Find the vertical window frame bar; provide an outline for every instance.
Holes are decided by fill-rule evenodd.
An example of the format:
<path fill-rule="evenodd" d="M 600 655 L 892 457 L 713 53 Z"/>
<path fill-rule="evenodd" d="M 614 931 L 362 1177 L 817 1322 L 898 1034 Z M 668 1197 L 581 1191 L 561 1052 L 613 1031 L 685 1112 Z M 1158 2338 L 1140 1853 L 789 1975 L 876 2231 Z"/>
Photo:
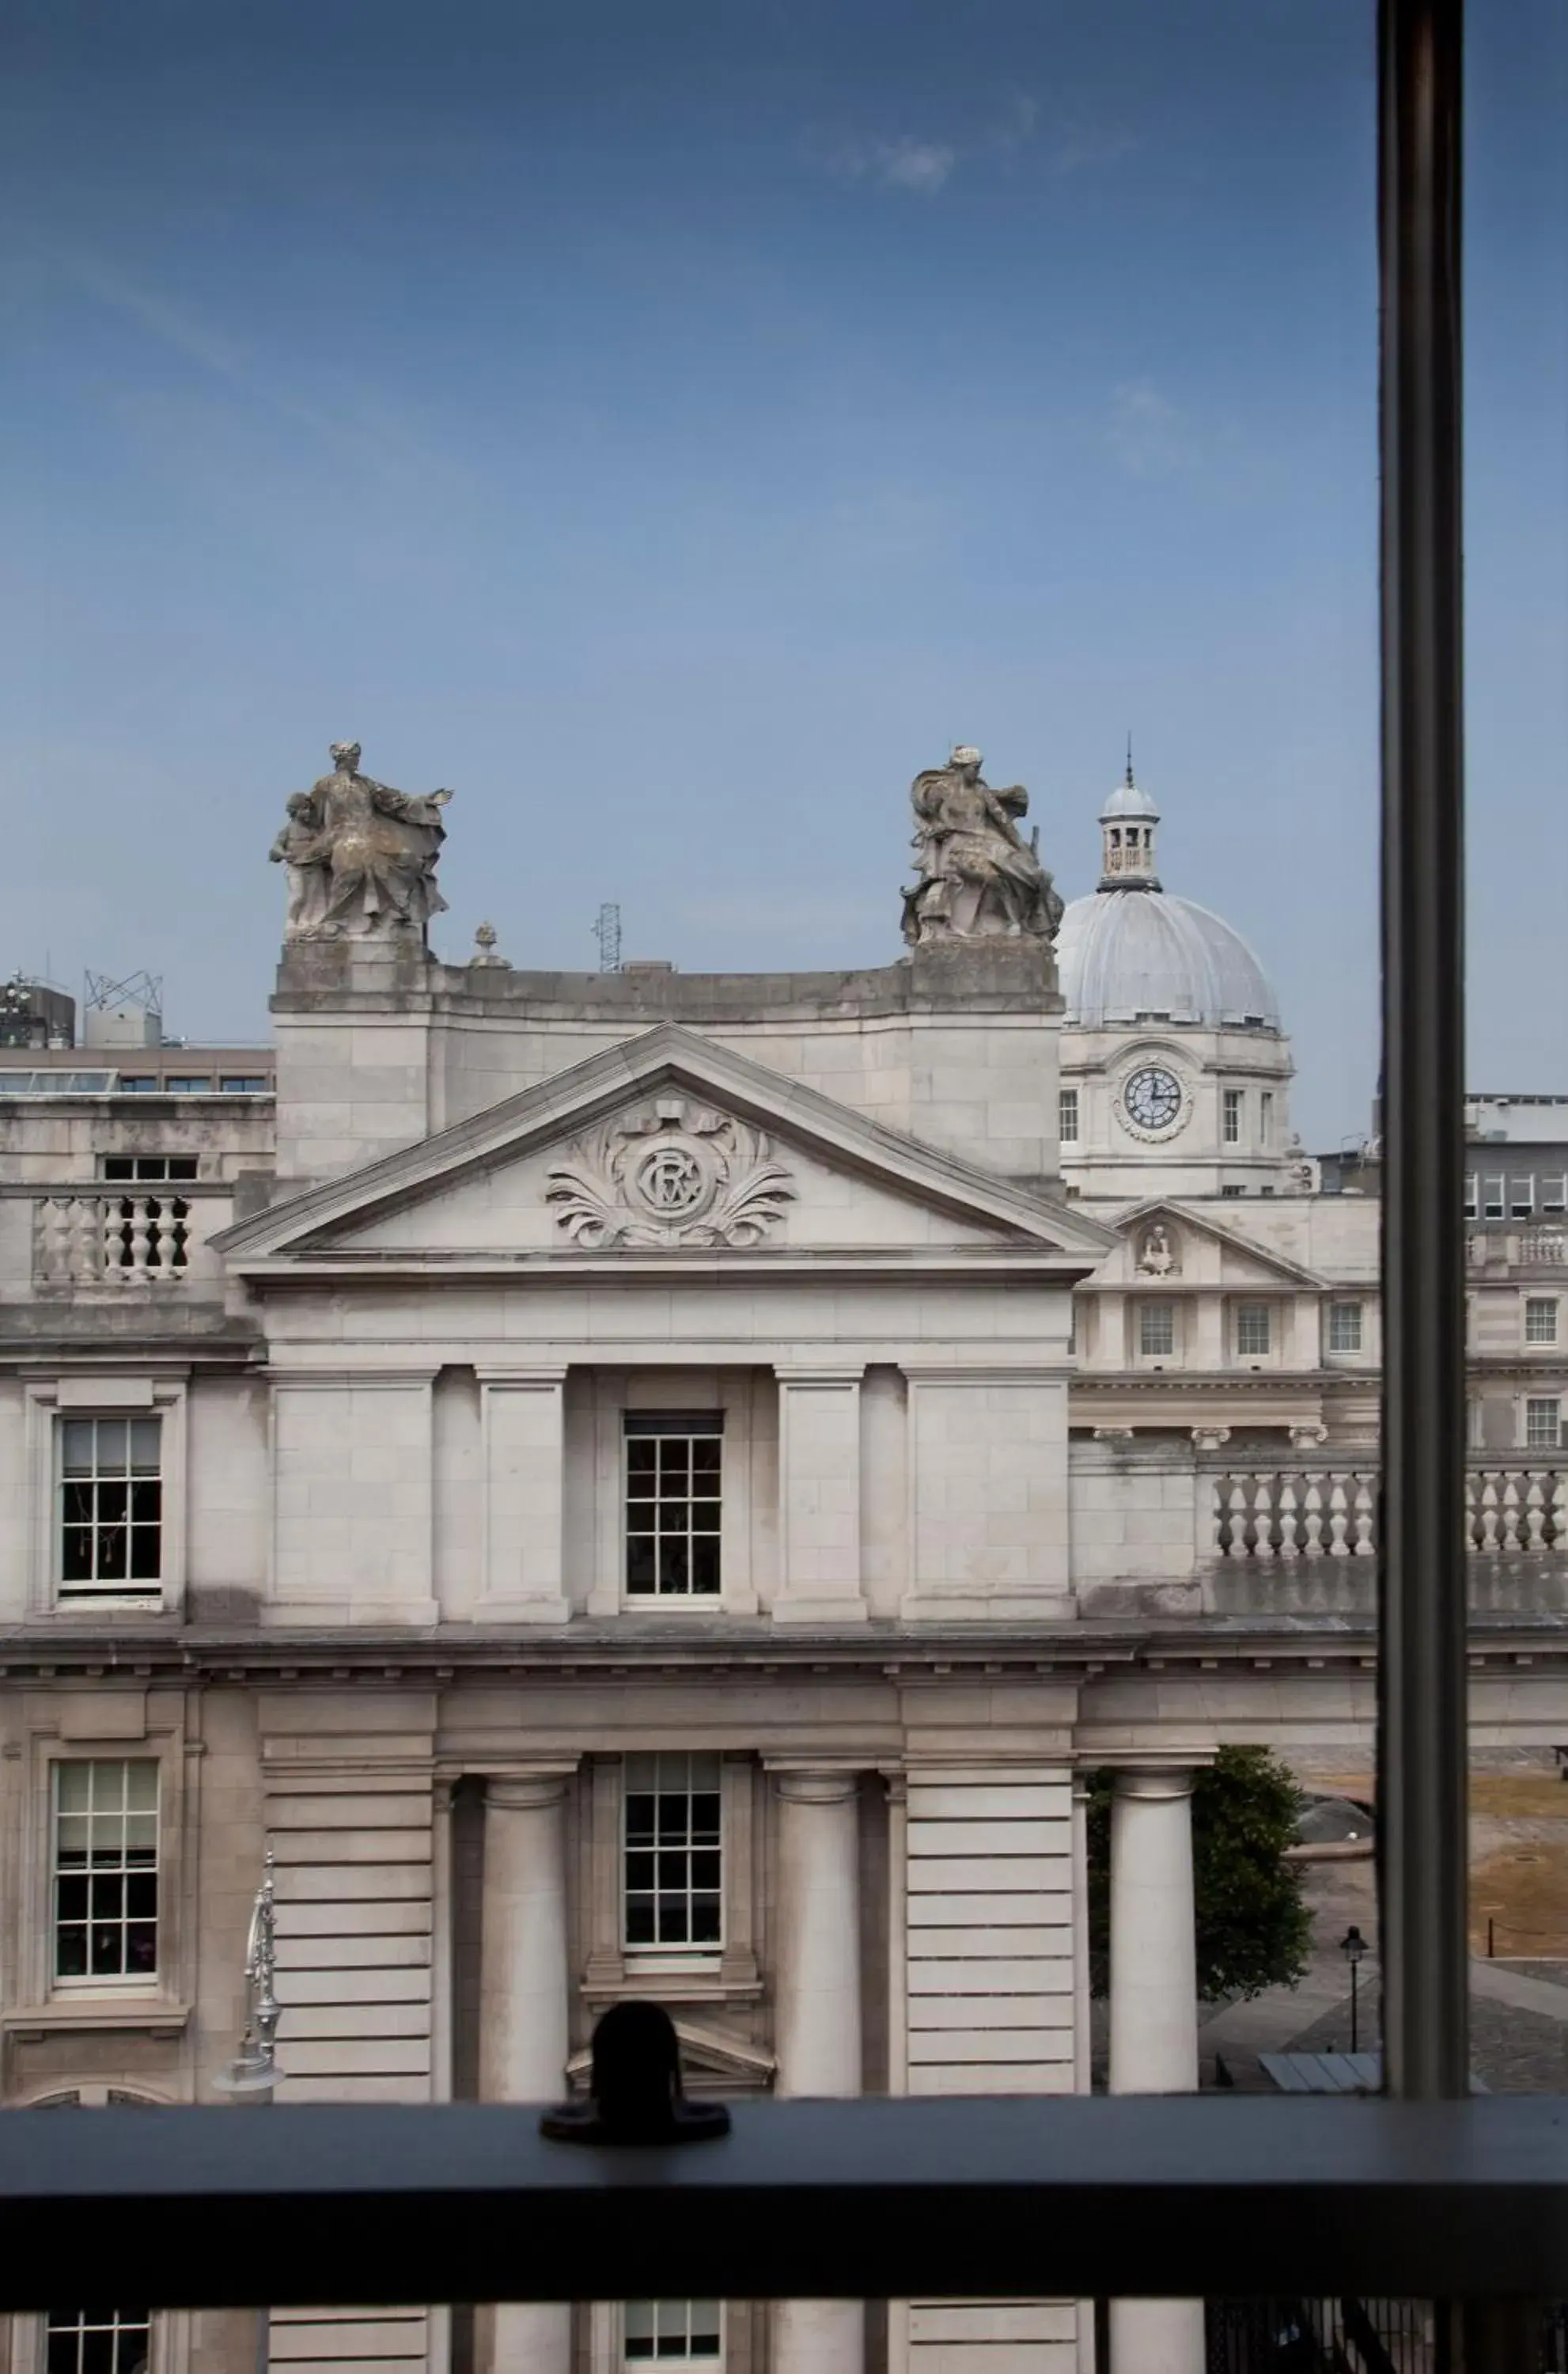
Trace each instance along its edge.
<path fill-rule="evenodd" d="M 1380 0 L 1378 189 L 1380 306 L 1383 1039 L 1385 1105 L 1383 1458 L 1385 1552 L 1379 1616 L 1378 1730 L 1385 2086 L 1398 2098 L 1458 2099 L 1469 2090 L 1466 1788 L 1465 1393 L 1464 1390 L 1462 385 L 1461 230 L 1462 0 Z"/>

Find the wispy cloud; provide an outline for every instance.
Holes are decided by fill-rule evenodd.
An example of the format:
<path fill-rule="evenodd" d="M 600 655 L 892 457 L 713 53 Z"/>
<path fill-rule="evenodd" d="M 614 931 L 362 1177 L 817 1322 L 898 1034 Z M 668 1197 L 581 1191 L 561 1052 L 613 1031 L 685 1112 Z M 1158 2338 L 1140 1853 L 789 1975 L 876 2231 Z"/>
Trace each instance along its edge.
<path fill-rule="evenodd" d="M 1124 157 L 1138 147 L 1136 135 L 1123 123 L 1076 119 L 1055 123 L 1046 136 L 1046 147 L 1053 171 L 1061 177 L 1097 171 Z"/>
<path fill-rule="evenodd" d="M 432 452 L 383 407 L 372 412 L 357 398 L 332 410 L 301 399 L 275 371 L 185 308 L 99 253 L 78 247 L 52 246 L 46 258 L 53 270 L 87 296 L 121 315 L 206 377 L 220 380 L 251 403 L 287 421 L 346 458 L 373 470 L 399 476 L 417 470 L 455 477 L 462 475 L 444 455 Z"/>
<path fill-rule="evenodd" d="M 1150 382 L 1140 381 L 1121 383 L 1112 393 L 1106 435 L 1113 452 L 1124 469 L 1133 476 L 1146 477 L 1163 476 L 1190 466 L 1196 455 L 1177 407 Z"/>
<path fill-rule="evenodd" d="M 1125 123 L 1073 113 L 1053 114 L 1029 91 L 1016 88 L 1000 97 L 989 112 L 955 128 L 944 125 L 940 138 L 906 131 L 895 136 L 858 129 L 815 130 L 806 140 L 806 153 L 818 169 L 837 179 L 900 189 L 930 197 L 943 189 L 959 169 L 988 165 L 1008 176 L 1017 170 L 1026 151 L 1033 152 L 1049 172 L 1059 177 L 1093 172 L 1112 163 L 1138 146 L 1135 135 Z"/>
<path fill-rule="evenodd" d="M 813 161 L 832 177 L 848 182 L 866 182 L 931 196 L 945 184 L 958 160 L 958 150 L 949 143 L 925 140 L 907 134 L 895 138 L 866 137 L 846 133 L 829 137 L 815 134 L 806 144 Z"/>

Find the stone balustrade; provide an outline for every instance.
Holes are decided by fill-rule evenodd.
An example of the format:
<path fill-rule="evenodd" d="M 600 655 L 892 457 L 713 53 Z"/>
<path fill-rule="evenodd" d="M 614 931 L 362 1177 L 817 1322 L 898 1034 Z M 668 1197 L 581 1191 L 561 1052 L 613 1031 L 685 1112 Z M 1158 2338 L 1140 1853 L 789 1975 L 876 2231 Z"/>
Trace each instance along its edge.
<path fill-rule="evenodd" d="M 1269 1561 L 1375 1559 L 1380 1548 L 1378 1512 L 1380 1477 L 1377 1466 L 1293 1462 L 1281 1467 L 1208 1474 L 1199 1482 L 1211 1497 L 1212 1556 L 1229 1560 Z M 1466 1475 L 1466 1508 L 1470 1554 L 1482 1558 L 1554 1552 L 1568 1556 L 1568 1466 L 1492 1462 L 1472 1463 Z"/>
<path fill-rule="evenodd" d="M 139 1287 L 179 1291 L 214 1279 L 216 1265 L 200 1258 L 208 1238 L 227 1224 L 232 1214 L 232 1194 L 204 1195 L 193 1182 L 178 1187 L 86 1193 L 68 1187 L 32 1199 L 32 1281 L 35 1288 L 122 1290 Z"/>

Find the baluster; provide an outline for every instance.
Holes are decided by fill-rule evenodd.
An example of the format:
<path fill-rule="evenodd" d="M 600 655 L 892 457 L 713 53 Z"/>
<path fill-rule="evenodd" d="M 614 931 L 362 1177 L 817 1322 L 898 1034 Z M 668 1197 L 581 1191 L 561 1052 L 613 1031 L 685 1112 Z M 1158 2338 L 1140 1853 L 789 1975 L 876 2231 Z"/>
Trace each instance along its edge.
<path fill-rule="evenodd" d="M 123 1283 L 125 1275 L 125 1211 L 121 1199 L 105 1199 L 99 1207 L 101 1215 L 100 1228 L 104 1272 L 111 1284 Z"/>
<path fill-rule="evenodd" d="M 1558 1472 L 1552 1478 L 1550 1540 L 1552 1546 L 1561 1549 L 1568 1545 L 1568 1470 Z"/>
<path fill-rule="evenodd" d="M 1293 1481 L 1287 1476 L 1281 1479 L 1279 1499 L 1280 1558 L 1295 1559 L 1301 1555 L 1297 1545 L 1297 1499 Z"/>
<path fill-rule="evenodd" d="M 138 1197 L 131 1200 L 129 1277 L 135 1281 L 144 1280 L 148 1273 L 150 1247 L 150 1198 Z"/>
<path fill-rule="evenodd" d="M 1474 1549 L 1477 1539 L 1475 1479 L 1473 1472 L 1467 1470 L 1464 1484 L 1464 1532 L 1467 1549 Z"/>
<path fill-rule="evenodd" d="M 1499 1548 L 1498 1536 L 1499 1524 L 1497 1490 L 1494 1477 L 1489 1474 L 1482 1477 L 1480 1515 L 1480 1534 L 1479 1547 L 1483 1556 L 1496 1556 Z"/>
<path fill-rule="evenodd" d="M 1246 1496 L 1241 1482 L 1235 1480 L 1229 1497 L 1229 1522 L 1227 1545 L 1228 1555 L 1235 1558 L 1245 1558 L 1249 1553 L 1247 1535 L 1248 1509 Z"/>
<path fill-rule="evenodd" d="M 41 1281 L 50 1283 L 60 1282 L 69 1277 L 70 1230 L 71 1227 L 69 1206 L 64 1198 L 45 1198 L 35 1208 L 35 1265 Z"/>
<path fill-rule="evenodd" d="M 1276 1554 L 1274 1533 L 1274 1477 L 1266 1475 L 1256 1478 L 1255 1507 L 1255 1542 L 1254 1554 L 1259 1560 L 1272 1560 Z"/>
<path fill-rule="evenodd" d="M 1359 1557 L 1373 1557 L 1376 1552 L 1374 1533 L 1375 1500 L 1374 1488 L 1365 1476 L 1356 1479 L 1354 1497 L 1354 1555 Z"/>
<path fill-rule="evenodd" d="M 1311 1559 L 1324 1556 L 1323 1531 L 1323 1498 L 1318 1482 L 1314 1478 L 1308 1480 L 1305 1496 L 1305 1555 Z"/>
<path fill-rule="evenodd" d="M 104 1275 L 105 1252 L 103 1238 L 104 1208 L 99 1199 L 75 1198 L 71 1273 L 75 1283 L 98 1284 Z"/>
<path fill-rule="evenodd" d="M 1545 1546 L 1546 1498 L 1542 1478 L 1539 1474 L 1532 1474 L 1529 1478 L 1525 1512 L 1527 1534 L 1527 1549 L 1531 1552 L 1542 1551 Z"/>
<path fill-rule="evenodd" d="M 1349 1555 L 1348 1536 L 1349 1525 L 1347 1497 L 1342 1477 L 1335 1476 L 1331 1482 L 1328 1499 L 1329 1514 L 1329 1555 L 1342 1558 Z"/>
<path fill-rule="evenodd" d="M 1511 1475 L 1505 1476 L 1502 1502 L 1503 1547 L 1509 1552 L 1515 1552 L 1520 1547 L 1520 1498 L 1516 1477 Z"/>

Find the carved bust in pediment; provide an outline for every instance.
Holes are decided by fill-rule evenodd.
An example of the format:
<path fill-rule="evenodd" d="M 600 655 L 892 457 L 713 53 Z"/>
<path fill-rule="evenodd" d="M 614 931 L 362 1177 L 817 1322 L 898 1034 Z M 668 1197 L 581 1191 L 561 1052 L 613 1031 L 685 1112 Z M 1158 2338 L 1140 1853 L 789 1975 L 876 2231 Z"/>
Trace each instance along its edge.
<path fill-rule="evenodd" d="M 766 1135 L 725 1113 L 678 1096 L 666 1096 L 621 1115 L 568 1148 L 568 1158 L 547 1173 L 546 1195 L 565 1233 L 586 1251 L 614 1247 L 755 1247 L 782 1218 L 795 1191 L 787 1169 L 774 1159 Z"/>
<path fill-rule="evenodd" d="M 1155 1223 L 1145 1229 L 1140 1242 L 1137 1263 L 1140 1275 L 1161 1277 L 1178 1273 L 1180 1265 L 1178 1254 L 1172 1243 L 1169 1232 L 1163 1224 Z"/>

